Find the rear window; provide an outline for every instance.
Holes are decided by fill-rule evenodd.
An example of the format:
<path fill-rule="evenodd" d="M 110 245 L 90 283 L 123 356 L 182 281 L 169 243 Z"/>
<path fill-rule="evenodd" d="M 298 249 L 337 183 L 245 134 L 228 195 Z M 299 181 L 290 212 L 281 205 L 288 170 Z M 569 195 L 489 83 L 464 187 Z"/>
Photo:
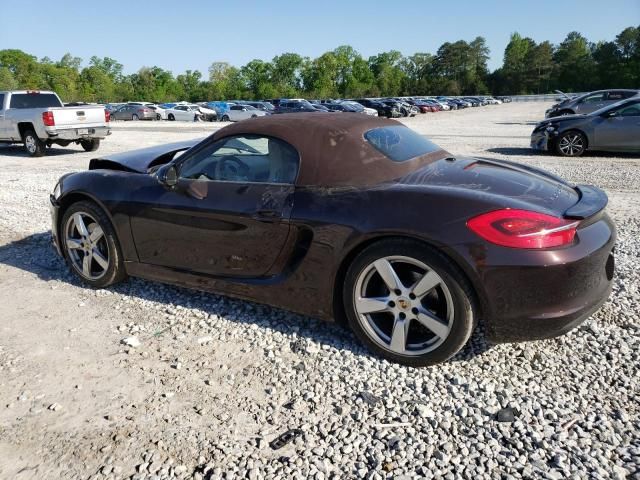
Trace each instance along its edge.
<path fill-rule="evenodd" d="M 60 107 L 62 106 L 56 95 L 52 94 L 30 93 L 25 94 L 15 94 L 11 95 L 10 108 L 16 109 L 39 108 Z"/>
<path fill-rule="evenodd" d="M 370 130 L 365 133 L 365 138 L 371 145 L 393 161 L 397 162 L 401 162 L 430 153 L 441 150 L 441 148 L 423 136 L 411 129 L 401 125 L 396 126 L 383 127 Z"/>

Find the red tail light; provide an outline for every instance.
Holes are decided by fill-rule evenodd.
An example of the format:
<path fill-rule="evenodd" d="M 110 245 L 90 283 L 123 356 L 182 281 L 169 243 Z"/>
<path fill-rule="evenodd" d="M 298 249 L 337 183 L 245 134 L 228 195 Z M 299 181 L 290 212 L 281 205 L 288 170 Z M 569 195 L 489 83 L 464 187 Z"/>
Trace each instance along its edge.
<path fill-rule="evenodd" d="M 109 111 L 105 109 L 104 111 L 105 115 L 105 122 L 110 122 L 110 113 Z"/>
<path fill-rule="evenodd" d="M 49 111 L 47 111 L 42 113 L 42 117 L 44 125 L 50 127 L 56 126 L 55 125 L 55 121 L 53 112 Z"/>
<path fill-rule="evenodd" d="M 467 226 L 475 233 L 489 242 L 506 247 L 526 249 L 538 249 L 565 246 L 573 243 L 579 221 L 569 220 L 531 211 L 514 209 L 502 209 L 477 216 L 467 221 Z"/>

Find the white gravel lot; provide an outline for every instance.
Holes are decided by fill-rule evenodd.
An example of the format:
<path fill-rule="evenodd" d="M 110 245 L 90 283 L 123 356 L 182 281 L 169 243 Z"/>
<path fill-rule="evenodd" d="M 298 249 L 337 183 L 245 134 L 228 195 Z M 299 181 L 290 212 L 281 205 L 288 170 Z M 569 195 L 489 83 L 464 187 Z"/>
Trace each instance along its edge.
<path fill-rule="evenodd" d="M 32 160 L 17 146 L 0 149 L 0 478 L 192 479 L 331 478 L 403 479 L 410 478 L 597 478 L 640 478 L 640 293 L 640 156 L 593 154 L 573 161 L 528 150 L 530 132 L 548 103 L 502 105 L 423 115 L 403 121 L 455 154 L 503 158 L 540 166 L 575 182 L 599 185 L 610 194 L 609 211 L 619 226 L 614 291 L 609 301 L 580 327 L 561 338 L 539 342 L 490 346 L 478 335 L 452 362 L 426 369 L 405 368 L 369 355 L 349 332 L 334 325 L 260 305 L 134 279 L 109 290 L 92 290 L 79 285 L 49 245 L 48 195 L 60 174 L 86 168 L 92 155 L 76 147 L 53 147 L 48 156 Z M 98 153 L 102 154 L 207 135 L 224 124 L 118 122 Z M 289 429 L 300 429 L 298 438 L 274 451 L 268 443 Z M 120 340 L 133 336 L 142 343 L 137 348 L 124 345 Z"/>

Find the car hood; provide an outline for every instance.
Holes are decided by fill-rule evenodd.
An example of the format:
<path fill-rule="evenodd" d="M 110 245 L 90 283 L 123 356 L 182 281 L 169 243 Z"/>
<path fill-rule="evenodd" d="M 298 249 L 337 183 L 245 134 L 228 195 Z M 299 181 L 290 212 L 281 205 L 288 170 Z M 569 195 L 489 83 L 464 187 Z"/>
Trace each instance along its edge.
<path fill-rule="evenodd" d="M 546 119 L 538 123 L 537 126 L 548 125 L 551 123 L 555 124 L 560 123 L 579 120 L 587 118 L 589 116 L 586 114 L 573 114 L 571 115 L 565 115 Z"/>
<path fill-rule="evenodd" d="M 187 150 L 204 139 L 195 139 L 191 140 L 161 145 L 120 153 L 112 154 L 90 160 L 89 170 L 102 169 L 119 170 L 137 173 L 147 173 L 149 168 L 169 162 L 174 157 L 176 153 Z"/>
<path fill-rule="evenodd" d="M 399 180 L 399 184 L 439 189 L 446 189 L 447 194 L 455 191 L 470 201 L 483 200 L 502 208 L 517 208 L 532 209 L 556 215 L 562 215 L 580 200 L 580 193 L 575 186 L 552 174 L 541 169 L 512 162 L 483 158 L 450 158 L 436 161 L 414 172 Z"/>

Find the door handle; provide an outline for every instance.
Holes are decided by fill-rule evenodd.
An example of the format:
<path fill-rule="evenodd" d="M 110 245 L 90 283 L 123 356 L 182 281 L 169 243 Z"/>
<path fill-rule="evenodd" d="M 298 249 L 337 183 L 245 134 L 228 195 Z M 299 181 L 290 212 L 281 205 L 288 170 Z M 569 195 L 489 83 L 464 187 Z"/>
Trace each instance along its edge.
<path fill-rule="evenodd" d="M 270 221 L 275 220 L 280 218 L 280 212 L 276 210 L 268 209 L 264 209 L 262 210 L 258 210 L 253 216 L 254 219 L 261 221 Z"/>

